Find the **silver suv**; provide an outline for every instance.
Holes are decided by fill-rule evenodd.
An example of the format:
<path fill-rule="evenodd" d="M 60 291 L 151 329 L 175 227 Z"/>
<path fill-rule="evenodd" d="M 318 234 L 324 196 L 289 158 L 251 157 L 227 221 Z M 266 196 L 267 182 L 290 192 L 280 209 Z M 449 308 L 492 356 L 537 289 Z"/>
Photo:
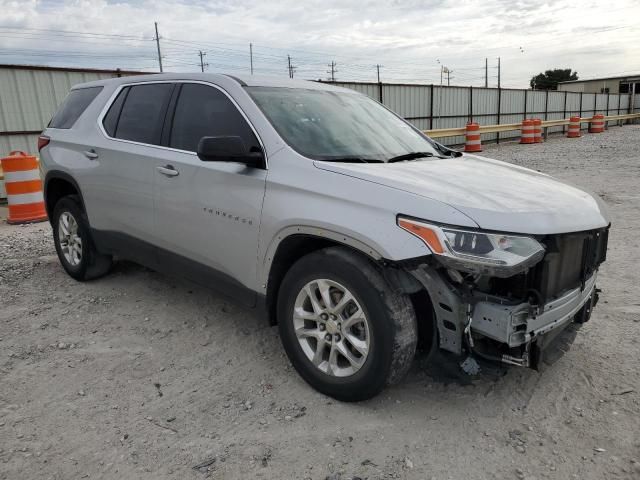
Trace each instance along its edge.
<path fill-rule="evenodd" d="M 282 342 L 292 364 L 308 383 L 329 396 L 348 401 L 367 399 L 404 377 L 419 342 L 425 350 L 443 349 L 456 354 L 467 368 L 479 357 L 522 366 L 539 367 L 552 340 L 569 325 L 587 321 L 597 300 L 596 273 L 605 258 L 609 221 L 600 199 L 544 174 L 475 155 L 463 154 L 442 146 L 375 101 L 353 91 L 313 82 L 206 74 L 162 74 L 92 82 L 74 87 L 40 138 L 39 147 L 45 179 L 45 199 L 60 262 L 69 275 L 81 281 L 107 274 L 114 257 L 130 259 L 162 272 L 178 274 L 215 289 L 265 313 L 271 324 L 278 324 Z"/>

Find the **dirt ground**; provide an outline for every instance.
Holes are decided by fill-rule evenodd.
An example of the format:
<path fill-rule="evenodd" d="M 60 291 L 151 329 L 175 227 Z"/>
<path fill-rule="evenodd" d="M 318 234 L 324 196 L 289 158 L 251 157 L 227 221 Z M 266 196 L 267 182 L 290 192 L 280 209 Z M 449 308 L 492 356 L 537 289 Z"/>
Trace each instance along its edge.
<path fill-rule="evenodd" d="M 345 405 L 315 392 L 296 375 L 283 353 L 276 328 L 261 324 L 251 313 L 206 290 L 127 263 L 119 263 L 108 277 L 82 284 L 67 276 L 57 262 L 48 223 L 16 227 L 0 222 L 0 479 L 59 479 L 94 478 L 125 479 L 357 479 L 405 478 L 410 479 L 640 479 L 640 248 L 640 126 L 627 126 L 573 140 L 555 137 L 543 145 L 502 144 L 485 147 L 484 155 L 520 164 L 558 176 L 598 193 L 610 206 L 613 221 L 608 258 L 597 283 L 604 293 L 591 321 L 581 329 L 571 350 L 542 374 L 527 369 L 486 369 L 474 379 L 461 376 L 454 361 L 445 357 L 428 366 L 419 354 L 407 379 L 369 402 Z"/>

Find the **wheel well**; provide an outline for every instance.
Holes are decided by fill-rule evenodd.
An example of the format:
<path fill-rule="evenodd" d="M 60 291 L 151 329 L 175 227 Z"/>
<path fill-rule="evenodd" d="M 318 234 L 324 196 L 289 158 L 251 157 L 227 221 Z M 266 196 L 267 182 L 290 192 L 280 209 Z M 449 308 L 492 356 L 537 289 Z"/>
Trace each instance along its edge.
<path fill-rule="evenodd" d="M 69 195 L 79 195 L 77 188 L 69 181 L 62 178 L 52 178 L 46 183 L 45 194 L 45 204 L 47 213 L 50 219 L 52 218 L 53 210 L 57 202 L 62 198 Z"/>
<path fill-rule="evenodd" d="M 274 256 L 270 269 L 267 286 L 267 298 L 266 298 L 269 323 L 273 325 L 277 324 L 277 316 L 276 311 L 278 294 L 280 285 L 285 275 L 292 265 L 299 259 L 306 255 L 315 251 L 334 246 L 341 246 L 355 250 L 353 248 L 332 240 L 311 235 L 301 234 L 296 234 L 288 237 L 281 241 Z"/>
<path fill-rule="evenodd" d="M 435 311 L 429 294 L 424 288 L 414 293 L 410 294 L 410 299 L 414 308 L 416 316 L 418 328 L 418 349 L 425 351 L 427 355 L 431 353 L 438 343 L 438 333 L 436 324 Z"/>
<path fill-rule="evenodd" d="M 279 244 L 272 263 L 268 279 L 266 304 L 269 322 L 272 326 L 277 324 L 277 301 L 280 285 L 287 272 L 296 261 L 306 255 L 315 251 L 334 246 L 344 247 L 365 256 L 366 254 L 354 248 L 329 239 L 303 234 L 296 234 L 286 238 Z M 409 278 L 402 282 L 399 276 L 409 276 L 404 272 L 400 272 L 395 269 L 385 269 L 384 275 L 386 280 L 391 283 L 398 289 L 408 293 L 416 314 L 418 326 L 418 336 L 419 348 L 430 351 L 437 342 L 437 331 L 435 319 L 435 314 L 429 293 L 418 282 L 411 283 Z M 391 275 L 391 270 L 396 270 L 396 275 Z"/>

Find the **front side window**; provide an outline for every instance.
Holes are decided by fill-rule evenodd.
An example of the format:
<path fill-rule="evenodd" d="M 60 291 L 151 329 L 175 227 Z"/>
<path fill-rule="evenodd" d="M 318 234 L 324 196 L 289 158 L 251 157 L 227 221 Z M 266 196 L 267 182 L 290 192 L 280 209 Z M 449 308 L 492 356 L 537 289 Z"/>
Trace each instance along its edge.
<path fill-rule="evenodd" d="M 126 96 L 114 132 L 114 138 L 134 141 L 142 143 L 159 145 L 165 109 L 172 91 L 173 84 L 165 83 L 161 84 L 148 84 L 131 86 Z"/>
<path fill-rule="evenodd" d="M 295 88 L 248 87 L 246 89 L 280 135 L 293 149 L 307 157 L 320 160 L 342 160 L 353 158 L 375 161 L 384 161 L 414 152 L 425 152 L 440 155 L 431 142 L 380 104 L 363 95 L 353 93 Z"/>
<path fill-rule="evenodd" d="M 68 129 L 72 127 L 80 116 L 100 92 L 104 88 L 101 86 L 96 87 L 91 87 L 72 90 L 65 99 L 49 123 L 48 128 Z"/>
<path fill-rule="evenodd" d="M 247 151 L 259 151 L 260 145 L 250 126 L 233 103 L 218 89 L 203 84 L 183 84 L 178 97 L 169 142 L 170 147 L 193 152 L 197 151 L 197 147 L 201 138 L 205 136 L 239 136 L 245 144 Z"/>

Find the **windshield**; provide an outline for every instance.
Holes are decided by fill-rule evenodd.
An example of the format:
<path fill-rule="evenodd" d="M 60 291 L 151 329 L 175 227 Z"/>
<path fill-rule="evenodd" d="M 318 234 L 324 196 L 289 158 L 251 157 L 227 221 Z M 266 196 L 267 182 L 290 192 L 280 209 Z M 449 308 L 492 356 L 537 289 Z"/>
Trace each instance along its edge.
<path fill-rule="evenodd" d="M 384 161 L 416 152 L 426 152 L 425 158 L 431 155 L 441 155 L 428 140 L 388 110 L 368 97 L 355 93 L 312 90 L 297 88 L 246 87 L 249 93 L 284 140 L 299 153 L 313 159 L 333 161 Z"/>

